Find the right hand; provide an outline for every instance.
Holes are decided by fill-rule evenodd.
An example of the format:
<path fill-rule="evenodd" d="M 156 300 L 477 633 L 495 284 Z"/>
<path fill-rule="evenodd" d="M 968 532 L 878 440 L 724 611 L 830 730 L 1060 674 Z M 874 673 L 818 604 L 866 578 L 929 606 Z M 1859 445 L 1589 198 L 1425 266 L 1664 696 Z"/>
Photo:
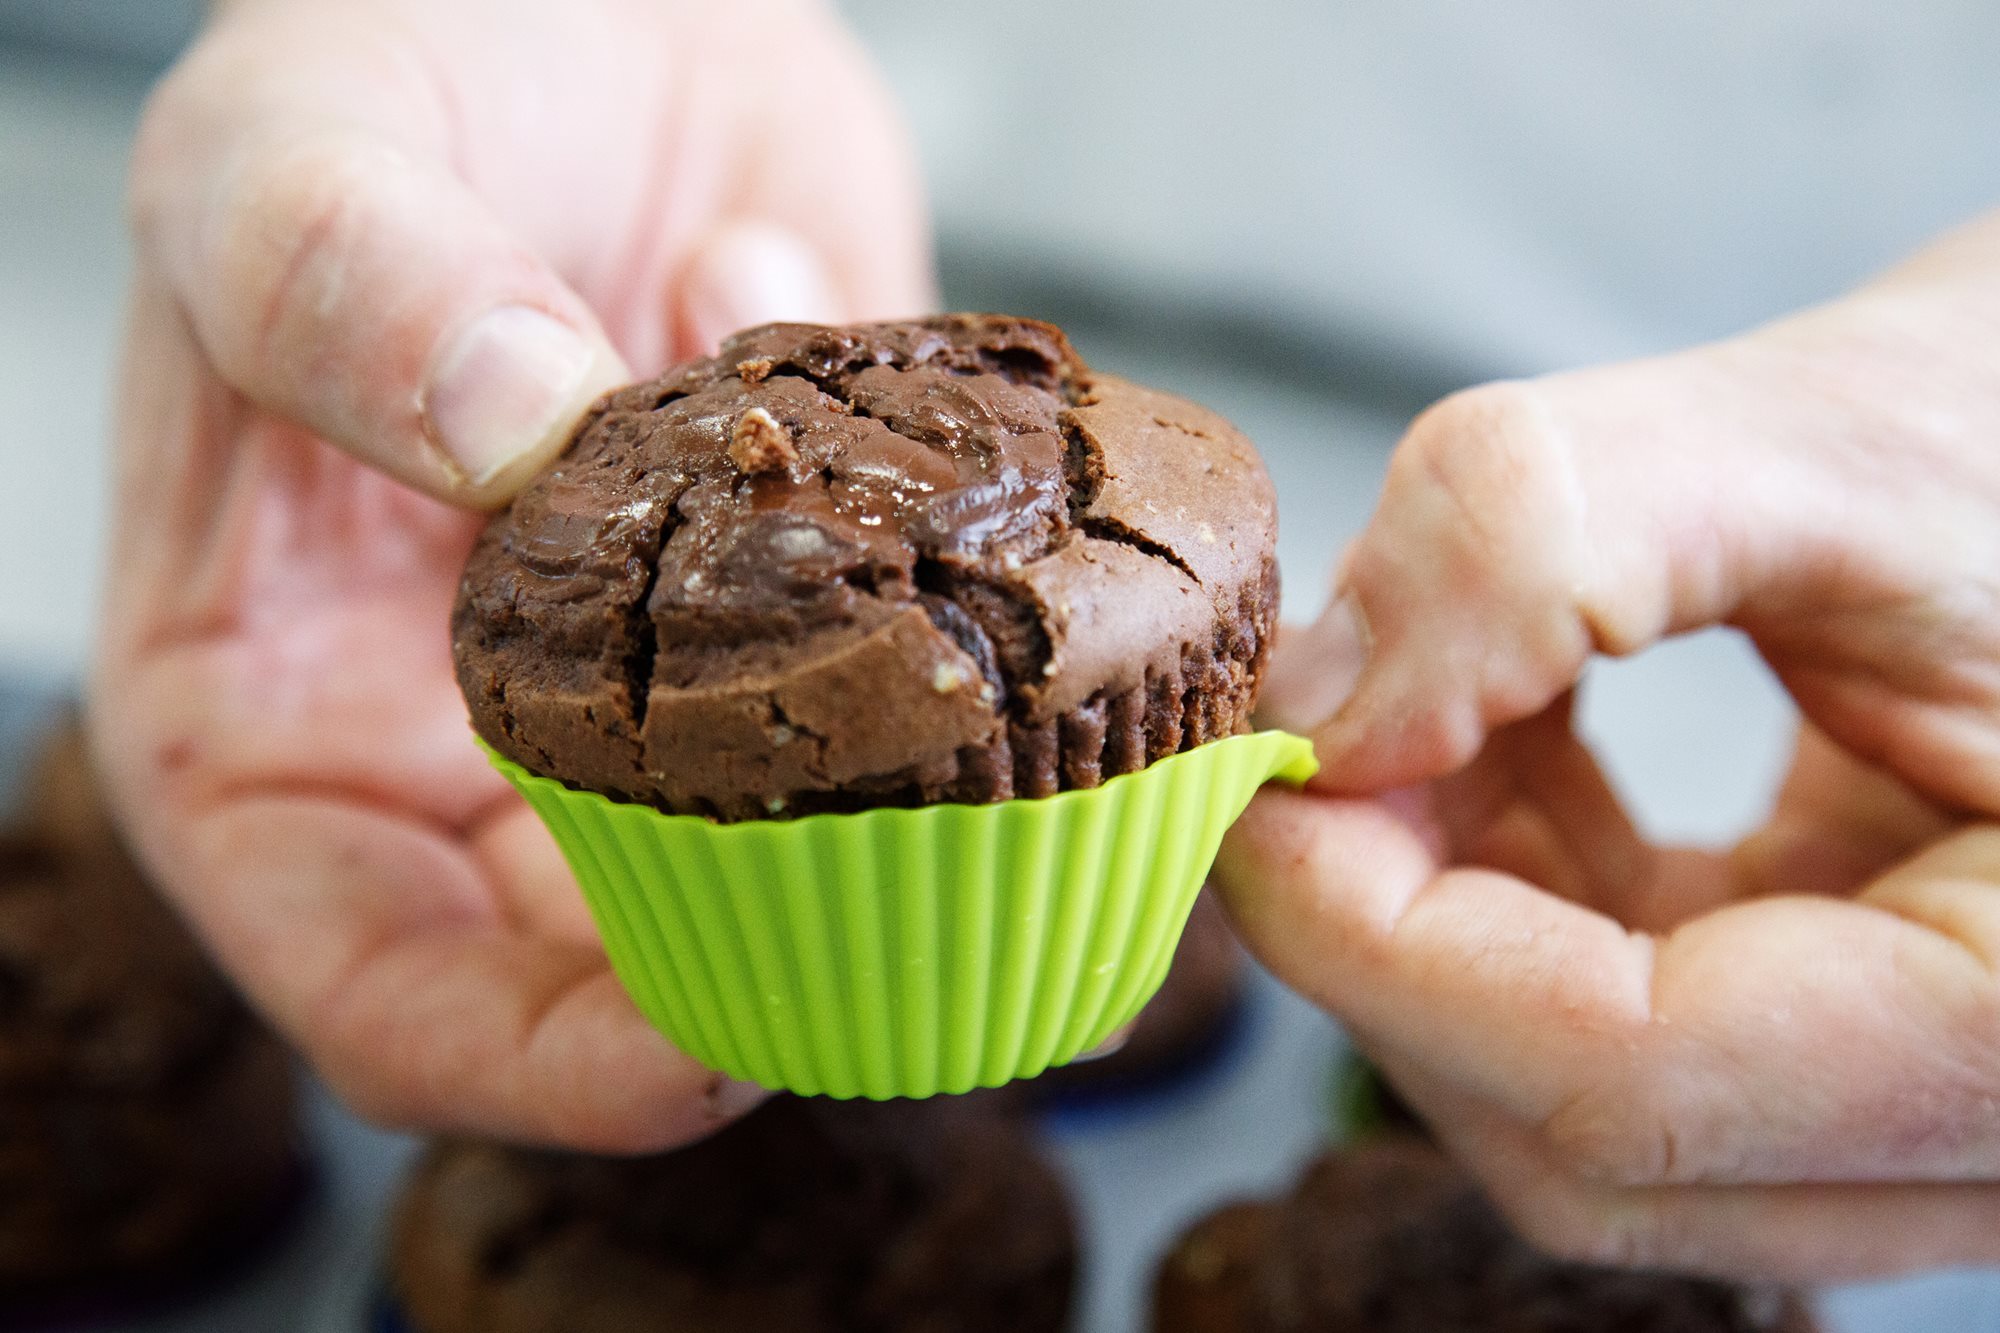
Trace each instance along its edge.
<path fill-rule="evenodd" d="M 598 393 L 767 318 L 843 320 L 915 313 L 933 304 L 921 201 L 904 136 L 859 51 L 819 0 L 233 0 L 167 78 L 143 117 L 131 182 L 138 251 L 120 416 L 116 539 L 92 706 L 98 756 L 139 849 L 222 963 L 352 1104 L 382 1121 L 611 1150 L 661 1148 L 711 1127 L 745 1098 L 655 1035 L 616 984 L 575 886 L 547 834 L 474 749 L 448 657 L 448 609 L 482 509 L 502 502 L 552 457 Z"/>

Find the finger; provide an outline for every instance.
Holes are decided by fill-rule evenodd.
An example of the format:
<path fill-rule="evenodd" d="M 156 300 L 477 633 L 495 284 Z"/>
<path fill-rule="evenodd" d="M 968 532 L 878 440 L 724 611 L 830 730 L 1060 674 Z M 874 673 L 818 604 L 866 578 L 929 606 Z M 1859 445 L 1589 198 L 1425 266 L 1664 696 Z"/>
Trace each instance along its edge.
<path fill-rule="evenodd" d="M 724 338 L 742 329 L 770 322 L 840 323 L 849 318 L 823 262 L 798 235 L 767 223 L 735 222 L 717 229 L 695 250 L 679 285 L 681 345 L 691 353 L 711 354 Z"/>
<path fill-rule="evenodd" d="M 737 1091 L 654 1033 L 616 984 L 598 948 L 510 930 L 472 858 L 449 837 L 366 803 L 329 793 L 309 798 L 245 798 L 204 814 L 188 828 L 188 872 L 206 876 L 201 894 L 181 894 L 203 932 L 253 998 L 359 1112 L 385 1123 L 614 1152 L 661 1149 L 709 1131 L 742 1105 Z"/>
<path fill-rule="evenodd" d="M 229 449 L 230 465 L 205 491 L 191 470 L 170 463 L 126 479 L 128 520 L 119 526 L 90 709 L 115 756 L 119 795 L 128 818 L 147 820 L 160 848 L 180 840 L 171 812 L 210 807 L 247 791 L 341 788 L 458 830 L 510 789 L 470 743 L 464 701 L 452 676 L 447 625 L 454 582 L 445 573 L 462 565 L 472 519 L 417 496 L 293 429 L 257 421 L 226 441 L 200 441 L 194 449 Z M 160 396 L 162 410 L 147 446 L 171 454 L 177 430 L 170 396 Z M 189 356 L 179 339 L 154 339 L 132 350 L 134 363 Z"/>
<path fill-rule="evenodd" d="M 1632 929 L 1662 932 L 1736 899 L 1782 893 L 1845 895 L 1955 827 L 1955 821 L 1889 774 L 1856 760 L 1809 724 L 1800 729 L 1797 756 L 1769 822 L 1726 855 L 1699 848 L 1650 846 L 1639 836 L 1590 750 L 1571 730 L 1569 694 L 1540 714 L 1496 730 L 1473 764 L 1426 789 L 1425 806 L 1443 830 L 1448 862 L 1498 869 L 1611 917 Z"/>
<path fill-rule="evenodd" d="M 1729 857 L 1698 848 L 1652 846 L 1640 835 L 1589 747 L 1572 729 L 1573 694 L 1566 694 L 1542 713 L 1497 729 L 1472 765 L 1430 786 L 1430 802 L 1449 831 L 1450 862 L 1500 870 L 1601 913 L 1634 930 L 1663 931 L 1746 894 L 1747 887 Z"/>
<path fill-rule="evenodd" d="M 1332 1011 L 1370 1043 L 1441 1076 L 1517 1121 L 1537 1125 L 1579 1171 L 1619 1183 L 1905 1180 L 2000 1172 L 2000 833 L 1968 829 L 1908 863 L 1856 902 L 1784 897 L 1739 903 L 1694 919 L 1656 940 L 1499 872 L 1443 869 L 1408 829 L 1377 805 L 1273 791 L 1260 797 L 1227 840 L 1216 876 L 1246 941 L 1280 978 Z"/>
<path fill-rule="evenodd" d="M 1950 831 L 1957 821 L 1889 773 L 1858 760 L 1809 723 L 1800 727 L 1794 760 L 1769 822 L 1740 843 L 1731 856 L 1734 873 L 1746 892 L 1847 894 Z"/>
<path fill-rule="evenodd" d="M 1581 1178 L 1531 1129 L 1518 1126 L 1417 1071 L 1397 1067 L 1391 1076 L 1448 1146 L 1479 1178 L 1494 1201 L 1526 1239 L 1548 1253 L 1579 1262 L 1703 1273 L 1734 1279 L 1807 1283 L 1860 1280 L 1942 1265 L 1991 1263 L 2000 1256 L 2000 1182 L 1622 1187 Z"/>
<path fill-rule="evenodd" d="M 1368 664 L 1372 643 L 1357 599 L 1345 590 L 1347 563 L 1344 557 L 1335 578 L 1335 592 L 1317 618 L 1302 624 L 1289 623 L 1280 625 L 1257 701 L 1257 723 L 1309 736 L 1324 727 L 1352 695 Z M 1332 778 L 1314 777 L 1315 785 L 1332 788 Z"/>
<path fill-rule="evenodd" d="M 1729 610 L 1767 545 L 1735 539 L 1746 519 L 1716 506 L 1708 442 L 1727 428 L 1727 410 L 1713 402 L 1725 386 L 1703 358 L 1689 355 L 1630 367 L 1475 390 L 1449 398 L 1420 417 L 1396 449 L 1376 514 L 1348 552 L 1335 599 L 1305 642 L 1361 644 L 1366 659 L 1357 673 L 1343 651 L 1340 674 L 1355 677 L 1351 692 L 1339 694 L 1336 680 L 1267 701 L 1278 717 L 1312 729 L 1334 782 L 1355 790 L 1410 783 L 1452 771 L 1470 759 L 1491 729 L 1536 713 L 1572 686 L 1592 651 L 1632 651 L 1672 628 L 1704 622 Z M 1694 455 L 1664 439 L 1669 430 L 1692 436 Z M 1295 666 L 1279 676 L 1280 683 L 1311 677 Z M 1616 382 L 1624 397 L 1607 399 L 1604 379 Z"/>
<path fill-rule="evenodd" d="M 497 889 L 508 924 L 522 933 L 601 950 L 599 934 L 580 889 L 548 829 L 525 803 L 510 791 L 497 799 L 490 811 L 473 823 L 468 839 L 482 869 Z"/>
<path fill-rule="evenodd" d="M 1463 767 L 1494 729 L 1537 712 L 1574 685 L 1592 653 L 1629 654 L 1667 634 L 1724 621 L 1750 630 L 1805 709 L 1851 747 L 1965 804 L 2000 803 L 2000 745 L 1991 636 L 1970 608 L 1990 589 L 2000 477 L 1965 439 L 1912 419 L 1885 420 L 1866 384 L 1867 362 L 1835 393 L 1825 385 L 1853 316 L 1823 316 L 1811 338 L 1785 330 L 1648 362 L 1472 390 L 1421 416 L 1396 450 L 1377 512 L 1350 551 L 1339 592 L 1318 625 L 1278 651 L 1314 650 L 1329 666 L 1290 662 L 1275 670 L 1266 712 L 1317 741 L 1327 788 L 1362 792 L 1427 780 Z M 1911 530 L 1934 532 L 1934 540 L 1912 545 Z M 1914 480 L 1884 485 L 1883 468 Z"/>
<path fill-rule="evenodd" d="M 563 446 L 575 421 L 599 394 L 628 376 L 584 300 L 451 173 L 441 145 L 421 130 L 435 118 L 407 110 L 408 129 L 384 129 L 396 109 L 370 105 L 365 120 L 351 108 L 360 96 L 329 97 L 322 83 L 301 79 L 295 92 L 245 92 L 238 84 L 246 58 L 226 28 L 190 57 L 155 97 L 142 124 L 132 175 L 132 208 L 142 261 L 165 276 L 208 359 L 234 390 L 416 488 L 455 503 L 482 507 L 502 501 Z"/>
<path fill-rule="evenodd" d="M 1566 694 L 1541 712 L 1497 730 L 1472 766 L 1435 784 L 1432 803 L 1448 833 L 1449 861 L 1504 871 L 1636 926 L 1620 907 L 1646 907 L 1646 891 L 1655 877 L 1656 852 L 1639 835 L 1591 752 L 1572 731 L 1572 695 Z"/>
<path fill-rule="evenodd" d="M 1511 1211 L 1514 1224 L 1544 1249 L 1585 1261 L 1784 1282 L 1853 1281 L 1897 1275 L 1917 1269 L 1992 1263 L 2000 1257 L 2000 1184 L 1981 1182 L 1925 1184 L 1823 1184 L 1716 1187 L 1688 1186 L 1630 1190 L 1596 1187 L 1565 1176 L 1522 1182 L 1528 1190 Z"/>
<path fill-rule="evenodd" d="M 1282 981 L 1333 1013 L 1366 1045 L 1457 1072 L 1466 1091 L 1526 1116 L 1558 1106 L 1585 1071 L 1576 1067 L 1646 1024 L 1652 943 L 1602 916 L 1499 872 L 1482 868 L 1447 871 L 1416 831 L 1378 802 L 1268 790 L 1257 798 L 1225 839 L 1213 876 L 1243 940 Z"/>
<path fill-rule="evenodd" d="M 927 205 L 907 117 L 836 6 L 810 3 L 783 5 L 774 13 L 737 7 L 747 18 L 726 41 L 743 44 L 740 68 L 758 69 L 776 59 L 811 76 L 774 81 L 780 86 L 761 88 L 745 118 L 761 133 L 731 217 L 763 219 L 775 231 L 802 238 L 827 271 L 843 318 L 857 320 L 904 318 L 939 306 Z M 844 131 L 839 152 L 828 152 L 821 138 L 794 129 L 824 117 L 829 107 L 839 107 Z"/>

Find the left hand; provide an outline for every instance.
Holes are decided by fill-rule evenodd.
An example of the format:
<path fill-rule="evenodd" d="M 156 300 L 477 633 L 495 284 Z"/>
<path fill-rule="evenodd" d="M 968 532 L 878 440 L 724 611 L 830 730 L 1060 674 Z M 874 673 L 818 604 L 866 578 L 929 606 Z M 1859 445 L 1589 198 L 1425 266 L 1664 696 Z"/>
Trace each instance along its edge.
<path fill-rule="evenodd" d="M 1266 699 L 1269 719 L 1312 734 L 1325 767 L 1311 791 L 1264 793 L 1227 840 L 1217 878 L 1246 941 L 1281 978 L 1335 1014 L 1532 1240 L 1573 1257 L 1764 1276 L 1825 1279 L 2000 1259 L 2000 376 L 2000 218 L 1993 218 L 1844 300 L 1733 340 L 1655 360 L 1470 391 L 1427 412 L 1397 449 L 1378 511 L 1346 558 L 1339 594 L 1317 625 L 1281 638 Z M 1633 653 L 1664 635 L 1716 623 L 1737 625 L 1753 639 L 1806 715 L 1796 765 L 1768 826 L 1730 853 L 1650 846 L 1639 837 L 1569 723 L 1571 692 L 1594 653 Z"/>
<path fill-rule="evenodd" d="M 166 892 L 253 1002 L 360 1112 L 399 1125 L 615 1151 L 658 1150 L 717 1127 L 750 1096 L 661 1039 L 618 986 L 577 889 L 551 838 L 475 749 L 449 657 L 449 608 L 481 517 L 552 458 L 597 393 L 768 318 L 847 320 L 910 313 L 930 304 L 928 243 L 912 159 L 891 105 L 825 0 L 231 0 L 155 95 L 142 122 L 132 179 L 138 246 L 119 426 L 120 477 L 111 572 L 92 703 L 96 750 L 124 820 Z"/>

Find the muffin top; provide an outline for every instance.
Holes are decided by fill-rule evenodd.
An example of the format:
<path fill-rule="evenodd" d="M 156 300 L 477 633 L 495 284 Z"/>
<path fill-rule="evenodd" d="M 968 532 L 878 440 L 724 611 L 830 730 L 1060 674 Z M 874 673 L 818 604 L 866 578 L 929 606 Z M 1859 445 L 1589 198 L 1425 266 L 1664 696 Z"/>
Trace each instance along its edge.
<path fill-rule="evenodd" d="M 1274 509 L 1268 482 L 1250 444 L 1219 417 L 1189 402 L 1090 371 L 1055 327 L 1024 319 L 959 315 L 849 328 L 777 324 L 736 335 L 717 355 L 608 396 L 582 425 L 567 454 L 488 525 L 468 563 L 455 617 L 455 656 L 476 729 L 493 747 L 533 771 L 629 800 L 734 818 L 831 807 L 827 793 L 870 793 L 860 804 L 1006 796 L 953 786 L 973 755 L 1020 729 L 1048 723 L 1175 670 L 1189 649 L 1231 648 L 1245 662 L 1260 652 L 1273 600 Z"/>
<path fill-rule="evenodd" d="M 1438 1150 L 1415 1139 L 1394 1134 L 1362 1146 L 1326 1154 L 1310 1166 L 1290 1195 L 1277 1203 L 1232 1204 L 1195 1226 L 1166 1258 L 1156 1292 L 1155 1328 L 1167 1333 L 1303 1333 L 1308 1330 L 1365 1328 L 1379 1333 L 1547 1333 L 1810 1333 L 1813 1323 L 1795 1296 L 1700 1278 L 1562 1262 L 1538 1253 L 1515 1235 L 1464 1173 Z"/>
<path fill-rule="evenodd" d="M 979 1102 L 837 1102 L 780 1097 L 701 1143 L 653 1157 L 612 1159 L 466 1143 L 435 1147 L 424 1159 L 400 1209 L 392 1269 L 398 1294 L 422 1333 L 503 1333 L 559 1327 L 581 1333 L 635 1328 L 900 1333 L 950 1329 L 971 1333 L 1054 1333 L 1065 1326 L 1077 1245 L 1065 1192 L 1018 1126 Z"/>

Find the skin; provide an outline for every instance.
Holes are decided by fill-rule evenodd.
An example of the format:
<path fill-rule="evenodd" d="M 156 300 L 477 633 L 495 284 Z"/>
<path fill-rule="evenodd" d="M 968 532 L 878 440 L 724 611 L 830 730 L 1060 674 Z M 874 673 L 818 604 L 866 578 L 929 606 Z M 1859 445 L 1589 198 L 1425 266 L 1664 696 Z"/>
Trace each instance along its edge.
<path fill-rule="evenodd" d="M 133 835 L 167 890 L 255 1002 L 357 1109 L 384 1122 L 613 1150 L 661 1148 L 712 1128 L 747 1098 L 663 1042 L 615 985 L 573 882 L 546 834 L 473 749 L 449 662 L 448 608 L 483 506 L 496 502 L 560 446 L 572 419 L 601 388 L 710 347 L 725 331 L 771 318 L 848 319 L 897 316 L 933 306 L 921 198 L 898 122 L 855 46 L 817 0 L 734 0 L 726 5 L 639 0 L 247 0 L 226 6 L 150 101 L 131 175 L 137 258 L 121 404 L 115 550 L 92 698 L 97 756 Z M 458 332 L 493 307 L 541 311 L 597 350 L 586 374 L 480 478 L 441 446 L 434 383 Z M 493 440 L 517 424 L 474 403 L 453 408 Z M 506 405 L 515 387 L 490 369 L 470 393 Z M 852 140 L 833 163 L 813 147 L 821 122 Z"/>
<path fill-rule="evenodd" d="M 1277 974 L 1339 1016 L 1534 1239 L 1571 1256 L 1820 1278 L 2000 1256 L 2000 449 L 2000 221 L 1972 226 L 1853 296 L 1739 338 L 1662 359 L 1473 390 L 1426 413 L 1398 449 L 1378 514 L 1350 552 L 1326 616 L 1282 641 L 1268 693 L 1272 721 L 1313 732 L 1326 770 L 1309 792 L 1265 794 L 1228 840 L 1218 874 L 1242 933 Z M 741 1100 L 652 1034 L 618 990 L 549 839 L 468 746 L 442 627 L 476 517 L 549 457 L 592 392 L 761 319 L 889 316 L 931 306 L 919 201 L 898 128 L 848 40 L 812 1 L 238 0 L 166 81 L 143 122 L 132 185 L 139 252 L 121 422 L 117 542 L 94 698 L 98 755 L 140 846 L 218 956 L 351 1103 L 380 1120 L 620 1151 L 660 1147 L 712 1127 Z M 1644 845 L 1568 727 L 1568 698 L 1588 660 L 1713 622 L 1749 632 L 1802 707 L 1798 763 L 1767 828 L 1726 854 Z M 526 309 L 579 339 L 581 372 L 527 395 L 505 365 L 439 388 L 478 313 Z M 811 127 L 842 124 L 838 168 L 818 159 Z"/>
<path fill-rule="evenodd" d="M 2000 568 L 2000 363 L 2000 217 L 1974 224 L 1852 295 L 1740 337 L 1659 359 L 1470 390 L 1421 416 L 1395 453 L 1377 513 L 1346 555 L 1326 614 L 1282 643 L 1266 695 L 1269 721 L 1311 733 L 1326 769 L 1309 791 L 1265 793 L 1231 834 L 1218 873 L 1239 928 L 1276 974 L 1336 1014 L 1532 1239 L 1573 1257 L 1792 1278 L 1849 1277 L 2000 1259 Z M 1572 691 L 1593 655 L 1636 653 L 1668 633 L 1732 624 L 1752 638 L 1803 714 L 1795 765 L 1766 826 L 1728 852 L 1646 845 L 1569 727 Z"/>

